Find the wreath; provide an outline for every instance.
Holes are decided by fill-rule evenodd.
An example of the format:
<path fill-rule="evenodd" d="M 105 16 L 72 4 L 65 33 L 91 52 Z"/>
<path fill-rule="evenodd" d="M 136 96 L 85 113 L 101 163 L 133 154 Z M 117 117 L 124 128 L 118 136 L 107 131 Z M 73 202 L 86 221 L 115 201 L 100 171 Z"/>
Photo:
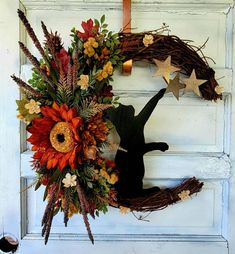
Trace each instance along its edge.
<path fill-rule="evenodd" d="M 17 102 L 19 114 L 18 118 L 27 124 L 26 130 L 32 135 L 26 140 L 32 144 L 33 158 L 33 168 L 37 176 L 35 184 L 36 191 L 41 185 L 45 186 L 44 200 L 48 200 L 42 220 L 42 235 L 47 243 L 51 229 L 53 217 L 61 210 L 64 214 L 64 222 L 66 227 L 70 217 L 78 213 L 82 215 L 90 240 L 94 241 L 88 220 L 88 215 L 94 218 L 101 212 L 105 213 L 109 205 L 120 208 L 122 212 L 131 211 L 154 211 L 165 208 L 169 205 L 185 199 L 201 190 L 203 184 L 194 177 L 183 181 L 180 185 L 174 188 L 161 189 L 157 186 L 147 189 L 143 189 L 144 166 L 143 155 L 148 152 L 154 150 L 167 151 L 168 145 L 163 142 L 145 143 L 143 131 L 145 124 L 159 101 L 165 93 L 172 92 L 175 97 L 179 99 L 180 88 L 185 92 L 192 92 L 206 100 L 216 100 L 222 98 L 222 88 L 216 82 L 213 69 L 208 66 L 207 58 L 203 54 L 200 47 L 196 47 L 176 36 L 164 34 L 166 26 L 158 30 L 139 33 L 109 32 L 103 15 L 99 21 L 90 19 L 86 22 L 82 22 L 83 32 L 74 28 L 70 31 L 72 41 L 68 50 L 65 49 L 57 32 L 49 32 L 45 24 L 41 23 L 43 32 L 45 37 L 44 46 L 41 45 L 23 12 L 18 9 L 18 14 L 28 33 L 42 57 L 40 61 L 34 57 L 23 43 L 19 41 L 19 46 L 33 66 L 32 77 L 27 83 L 13 74 L 12 79 L 19 85 L 23 96 Z M 152 97 L 139 114 L 135 116 L 134 107 L 120 104 L 112 92 L 112 88 L 110 84 L 114 70 L 119 68 L 130 59 L 134 61 L 146 61 L 157 66 L 156 76 L 162 76 L 167 86 Z M 102 150 L 107 147 L 117 147 L 115 161 L 105 159 Z M 120 144 L 116 145 L 107 137 L 112 129 L 116 129 L 120 137 Z M 171 73 L 176 73 L 175 77 L 171 79 Z M 182 81 L 182 75 L 188 76 Z"/>

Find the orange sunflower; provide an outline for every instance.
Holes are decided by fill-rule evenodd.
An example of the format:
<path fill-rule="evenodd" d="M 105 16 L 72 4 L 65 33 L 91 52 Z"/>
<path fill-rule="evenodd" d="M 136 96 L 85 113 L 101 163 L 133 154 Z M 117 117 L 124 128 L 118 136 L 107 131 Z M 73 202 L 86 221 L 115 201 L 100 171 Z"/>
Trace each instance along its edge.
<path fill-rule="evenodd" d="M 47 106 L 41 107 L 42 118 L 37 118 L 32 121 L 32 126 L 27 129 L 32 135 L 27 139 L 33 146 L 31 150 L 35 151 L 33 158 L 39 162 L 41 166 L 45 166 L 49 169 L 57 167 L 60 171 L 69 165 L 72 169 L 76 168 L 81 162 L 81 157 L 82 143 L 81 139 L 79 135 L 79 127 L 81 127 L 83 122 L 81 116 L 80 118 L 76 109 L 77 108 L 69 108 L 65 103 L 59 106 L 54 102 L 51 106 Z"/>

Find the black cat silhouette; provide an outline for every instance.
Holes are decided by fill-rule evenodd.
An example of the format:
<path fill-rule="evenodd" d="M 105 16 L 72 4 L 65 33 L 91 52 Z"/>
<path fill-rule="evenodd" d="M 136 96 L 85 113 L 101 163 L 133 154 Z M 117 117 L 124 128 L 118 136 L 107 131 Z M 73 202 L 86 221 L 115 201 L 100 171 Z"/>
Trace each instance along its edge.
<path fill-rule="evenodd" d="M 155 150 L 165 151 L 169 148 L 167 143 L 161 142 L 157 142 L 145 143 L 144 132 L 144 127 L 154 109 L 159 101 L 163 96 L 166 90 L 167 89 L 161 89 L 156 95 L 152 97 L 138 115 L 135 116 L 135 112 L 134 107 L 130 105 L 126 106 L 121 104 L 116 108 L 108 109 L 108 115 L 110 120 L 114 125 L 120 137 L 120 147 L 127 151 L 118 150 L 115 157 L 115 163 L 120 173 L 119 176 L 119 180 L 116 185 L 116 188 L 121 198 L 128 198 L 148 195 L 154 191 L 160 190 L 157 186 L 149 189 L 143 189 L 143 179 L 145 172 L 144 162 L 143 157 L 145 153 Z"/>

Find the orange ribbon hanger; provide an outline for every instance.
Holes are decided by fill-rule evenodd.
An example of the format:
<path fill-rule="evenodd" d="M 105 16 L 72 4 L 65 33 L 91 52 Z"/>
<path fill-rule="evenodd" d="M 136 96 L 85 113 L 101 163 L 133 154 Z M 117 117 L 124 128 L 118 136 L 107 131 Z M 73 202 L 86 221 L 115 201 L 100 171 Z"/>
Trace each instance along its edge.
<path fill-rule="evenodd" d="M 128 33 L 131 32 L 131 0 L 123 0 L 123 31 L 124 33 Z M 125 75 L 131 75 L 132 67 L 132 59 L 123 63 L 122 69 L 122 73 Z"/>

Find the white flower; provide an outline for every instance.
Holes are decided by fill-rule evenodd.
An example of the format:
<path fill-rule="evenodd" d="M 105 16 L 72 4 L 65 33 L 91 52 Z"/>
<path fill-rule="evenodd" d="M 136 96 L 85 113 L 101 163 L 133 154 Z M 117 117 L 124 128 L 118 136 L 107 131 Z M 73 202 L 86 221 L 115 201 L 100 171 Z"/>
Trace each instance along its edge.
<path fill-rule="evenodd" d="M 215 90 L 215 92 L 219 95 L 223 93 L 224 91 L 224 87 L 222 86 L 217 85 L 214 90 Z"/>
<path fill-rule="evenodd" d="M 40 107 L 41 103 L 40 102 L 36 102 L 36 101 L 32 99 L 28 102 L 30 103 L 25 104 L 25 109 L 28 109 L 29 114 L 33 114 L 36 113 L 36 114 L 40 113 Z"/>
<path fill-rule="evenodd" d="M 146 33 L 143 39 L 143 43 L 145 46 L 146 47 L 147 47 L 152 44 L 153 44 L 154 41 L 152 40 L 154 39 L 152 35 L 148 35 Z"/>
<path fill-rule="evenodd" d="M 190 191 L 188 190 L 185 190 L 181 191 L 178 195 L 178 196 L 182 201 L 188 199 L 189 197 Z"/>
<path fill-rule="evenodd" d="M 62 181 L 64 183 L 64 187 L 67 187 L 65 188 L 76 186 L 77 182 L 76 181 L 77 177 L 76 175 L 72 175 L 69 173 L 67 173 L 65 177 Z"/>
<path fill-rule="evenodd" d="M 80 86 L 82 90 L 87 90 L 87 89 L 89 85 L 89 76 L 87 75 L 82 75 L 84 74 L 80 75 L 80 81 L 79 79 L 78 83 Z"/>

